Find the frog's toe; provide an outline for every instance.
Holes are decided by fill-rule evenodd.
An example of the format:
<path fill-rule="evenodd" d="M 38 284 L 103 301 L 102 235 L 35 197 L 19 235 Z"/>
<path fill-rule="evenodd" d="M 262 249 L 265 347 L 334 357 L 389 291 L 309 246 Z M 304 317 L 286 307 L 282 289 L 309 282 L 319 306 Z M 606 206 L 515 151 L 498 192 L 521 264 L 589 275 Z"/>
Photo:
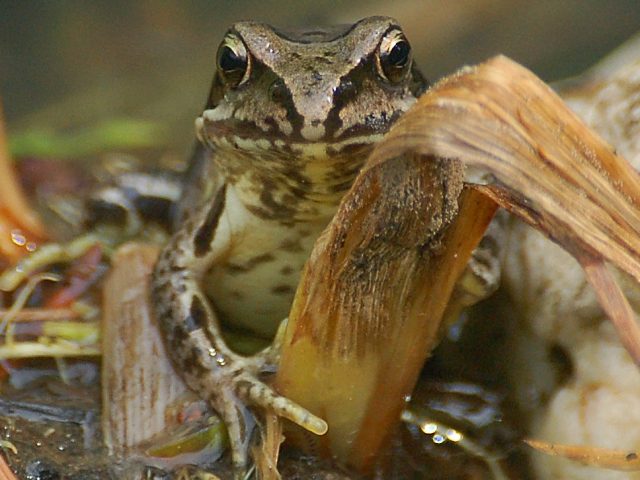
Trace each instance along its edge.
<path fill-rule="evenodd" d="M 224 421 L 227 428 L 229 439 L 233 464 L 240 472 L 248 466 L 250 441 L 256 422 L 255 418 L 249 408 L 253 406 L 262 408 L 288 420 L 313 433 L 319 435 L 326 433 L 328 427 L 326 422 L 291 400 L 275 392 L 273 388 L 261 381 L 251 372 L 246 369 L 236 369 L 230 378 L 230 382 L 223 388 L 218 390 L 216 395 L 211 398 L 211 403 Z"/>
<path fill-rule="evenodd" d="M 253 415 L 241 399 L 238 398 L 235 392 L 229 389 L 224 389 L 224 393 L 212 399 L 212 403 L 223 420 L 227 429 L 233 465 L 240 470 L 245 470 L 248 464 L 250 440 L 256 423 Z"/>
<path fill-rule="evenodd" d="M 295 402 L 283 396 L 276 393 L 271 387 L 260 381 L 251 375 L 241 375 L 237 380 L 237 385 L 240 396 L 250 404 L 264 408 L 274 413 L 279 416 L 287 419 L 307 430 L 317 435 L 322 435 L 327 432 L 328 426 L 326 422 Z"/>

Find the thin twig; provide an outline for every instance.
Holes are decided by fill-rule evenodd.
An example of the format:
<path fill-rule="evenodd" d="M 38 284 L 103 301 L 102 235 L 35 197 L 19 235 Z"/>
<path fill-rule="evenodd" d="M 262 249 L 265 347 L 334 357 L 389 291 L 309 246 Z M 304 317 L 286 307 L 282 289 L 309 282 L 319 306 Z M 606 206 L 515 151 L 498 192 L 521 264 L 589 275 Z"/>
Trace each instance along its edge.
<path fill-rule="evenodd" d="M 640 457 L 637 451 L 631 450 L 616 450 L 580 445 L 567 445 L 550 443 L 542 441 L 530 439 L 525 439 L 524 442 L 536 450 L 545 454 L 565 458 L 586 465 L 620 471 L 640 471 Z"/>
<path fill-rule="evenodd" d="M 24 308 L 13 315 L 12 322 L 27 322 L 50 321 L 54 321 L 71 320 L 80 318 L 81 314 L 73 309 L 69 308 L 53 308 L 49 309 L 43 308 Z M 0 318 L 4 318 L 4 316 L 8 314 L 10 310 L 4 309 L 0 309 Z"/>
<path fill-rule="evenodd" d="M 67 357 L 90 356 L 97 356 L 101 355 L 101 351 L 99 347 L 94 345 L 90 346 L 84 346 L 69 342 L 61 342 L 47 344 L 36 342 L 19 342 L 0 346 L 0 359 L 8 359 L 44 357 Z"/>

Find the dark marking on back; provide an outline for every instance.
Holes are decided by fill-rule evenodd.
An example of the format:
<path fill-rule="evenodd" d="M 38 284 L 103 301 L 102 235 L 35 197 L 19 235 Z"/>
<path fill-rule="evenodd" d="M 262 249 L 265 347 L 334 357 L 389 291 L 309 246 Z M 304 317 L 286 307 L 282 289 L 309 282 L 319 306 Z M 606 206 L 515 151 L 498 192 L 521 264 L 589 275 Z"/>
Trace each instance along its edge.
<path fill-rule="evenodd" d="M 302 44 L 321 43 L 326 43 L 335 41 L 346 36 L 356 27 L 357 23 L 353 25 L 346 24 L 321 27 L 316 27 L 312 29 L 281 28 L 277 28 L 270 27 L 278 36 L 289 41 Z"/>
<path fill-rule="evenodd" d="M 196 257 L 203 257 L 210 249 L 210 245 L 213 239 L 221 215 L 224 209 L 225 204 L 226 186 L 225 185 L 219 189 L 207 214 L 204 222 L 201 224 L 196 233 L 193 240 Z"/>
<path fill-rule="evenodd" d="M 245 439 L 247 433 L 247 429 L 245 417 L 246 414 L 237 403 L 233 403 L 233 407 L 235 410 L 235 414 L 238 419 L 238 426 L 240 431 L 239 433 L 241 439 Z"/>

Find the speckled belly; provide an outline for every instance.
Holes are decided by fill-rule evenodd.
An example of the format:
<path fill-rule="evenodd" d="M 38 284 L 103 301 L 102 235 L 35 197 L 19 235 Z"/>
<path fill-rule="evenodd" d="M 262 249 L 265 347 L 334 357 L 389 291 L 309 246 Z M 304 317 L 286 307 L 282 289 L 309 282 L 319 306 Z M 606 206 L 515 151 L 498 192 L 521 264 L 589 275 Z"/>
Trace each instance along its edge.
<path fill-rule="evenodd" d="M 215 307 L 217 313 L 225 324 L 255 333 L 266 338 L 273 337 L 281 321 L 287 317 L 300 278 L 300 274 L 316 239 L 324 227 L 326 222 L 296 226 L 286 226 L 272 222 L 264 221 L 243 230 L 240 236 L 241 240 L 223 261 L 213 267 L 204 278 L 202 286 Z"/>

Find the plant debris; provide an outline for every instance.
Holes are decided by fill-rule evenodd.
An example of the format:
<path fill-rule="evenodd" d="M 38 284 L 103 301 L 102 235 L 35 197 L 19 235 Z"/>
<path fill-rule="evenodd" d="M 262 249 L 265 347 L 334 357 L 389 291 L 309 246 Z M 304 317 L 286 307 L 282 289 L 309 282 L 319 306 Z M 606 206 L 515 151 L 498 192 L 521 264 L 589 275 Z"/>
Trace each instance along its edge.
<path fill-rule="evenodd" d="M 637 451 L 629 450 L 625 451 L 602 448 L 580 445 L 566 445 L 550 443 L 538 440 L 526 439 L 525 443 L 536 450 L 549 455 L 562 457 L 585 465 L 594 466 L 601 468 L 622 471 L 640 471 L 640 458 Z"/>
<path fill-rule="evenodd" d="M 305 271 L 292 308 L 279 377 L 284 393 L 330 422 L 330 441 L 325 443 L 325 450 L 366 471 L 379 445 L 367 436 L 344 435 L 343 431 L 361 431 L 364 424 L 379 443 L 390 427 L 385 418 L 395 419 L 421 368 L 421 363 L 391 362 L 383 356 L 369 358 L 370 369 L 382 372 L 389 363 L 409 381 L 394 394 L 388 385 L 400 376 L 396 373 L 374 375 L 366 385 L 349 360 L 363 351 L 376 350 L 376 338 L 394 339 L 410 330 L 406 351 L 432 349 L 442 314 L 435 313 L 428 323 L 423 317 L 420 329 L 406 329 L 408 318 L 424 310 L 419 296 L 409 295 L 396 305 L 385 301 L 383 292 L 395 291 L 396 296 L 407 291 L 408 280 L 373 274 L 349 277 L 343 274 L 359 264 L 364 238 L 377 249 L 385 240 L 411 248 L 413 230 L 401 231 L 402 243 L 396 239 L 394 231 L 376 230 L 378 224 L 393 218 L 393 225 L 413 224 L 415 231 L 426 231 L 413 207 L 397 208 L 395 197 L 379 185 L 389 186 L 398 198 L 412 180 L 379 182 L 384 166 L 394 165 L 402 173 L 407 158 L 421 158 L 409 168 L 418 179 L 423 164 L 435 165 L 438 188 L 455 190 L 455 164 L 463 163 L 465 183 L 536 228 L 558 243 L 579 261 L 628 352 L 640 364 L 640 329 L 629 306 L 605 262 L 609 262 L 640 280 L 640 178 L 633 168 L 583 122 L 535 75 L 506 57 L 498 56 L 476 67 L 466 68 L 436 84 L 398 121 L 373 152 L 325 234 L 318 240 Z M 339 382 L 332 388 L 349 391 L 356 376 L 360 395 L 346 394 L 340 398 L 324 395 L 334 375 L 338 377 L 348 370 L 349 386 Z M 365 411 L 383 395 L 374 393 L 384 388 L 387 405 L 372 409 L 366 421 L 354 413 Z M 353 399 L 352 414 L 344 418 L 332 413 L 345 398 Z M 403 264 L 393 264 L 392 271 L 401 270 L 408 276 L 417 257 Z M 320 366 L 316 372 L 300 367 L 306 360 Z M 347 297 L 360 308 L 342 308 Z M 385 347 L 394 352 L 401 349 L 387 339 Z M 368 207 L 380 200 L 380 208 Z M 386 266 L 394 256 L 386 256 Z"/>

